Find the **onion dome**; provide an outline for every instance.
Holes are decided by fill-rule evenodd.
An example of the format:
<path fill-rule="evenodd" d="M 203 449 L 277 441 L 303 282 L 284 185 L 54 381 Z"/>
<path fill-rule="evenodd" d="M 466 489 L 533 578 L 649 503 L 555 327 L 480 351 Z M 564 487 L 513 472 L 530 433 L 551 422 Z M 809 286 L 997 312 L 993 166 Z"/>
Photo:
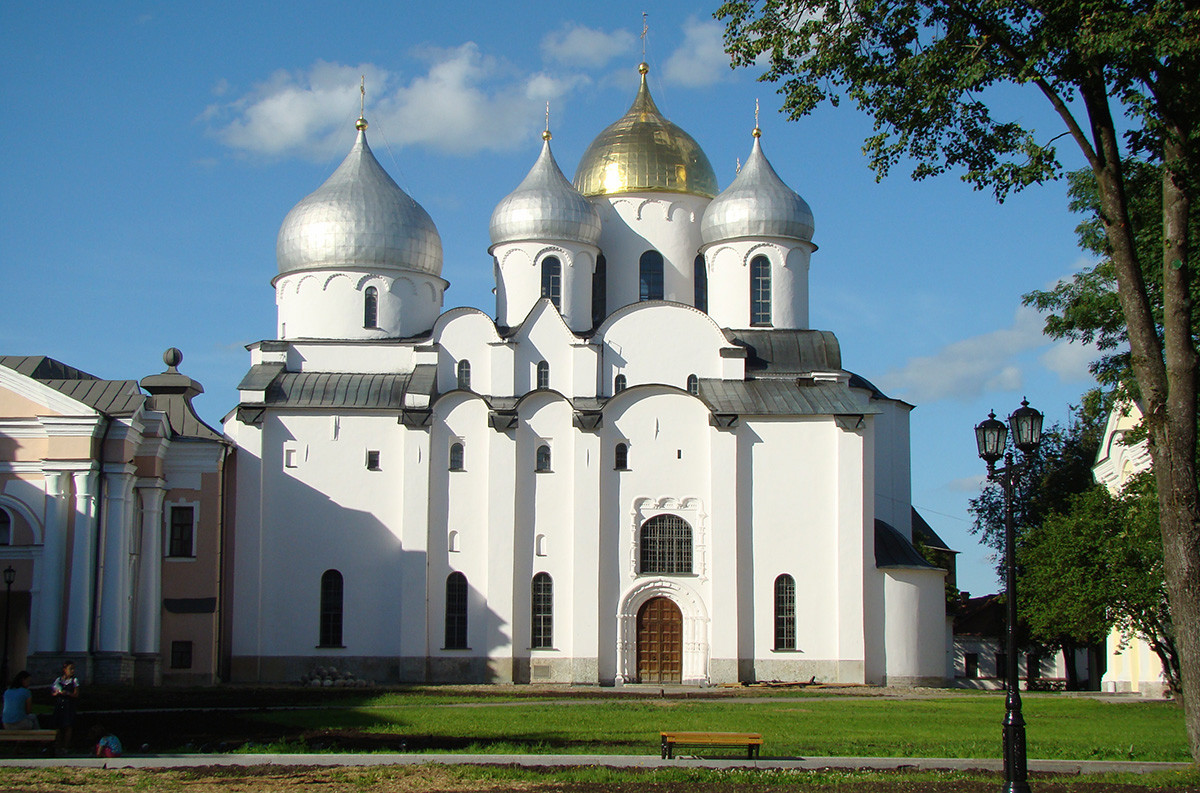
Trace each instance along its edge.
<path fill-rule="evenodd" d="M 568 182 L 553 157 L 550 147 L 550 134 L 547 130 L 543 135 L 544 143 L 537 161 L 518 187 L 498 204 L 492 214 L 489 228 L 492 245 L 523 240 L 548 240 L 571 241 L 597 245 L 600 237 L 601 223 L 599 211 Z"/>
<path fill-rule="evenodd" d="M 712 201 L 705 210 L 701 224 L 701 236 L 704 244 L 746 237 L 771 237 L 793 239 L 810 242 L 814 232 L 814 219 L 808 203 L 783 182 L 763 154 L 759 140 L 760 131 L 756 126 L 752 152 L 732 184 Z"/>
<path fill-rule="evenodd" d="M 312 269 L 349 267 L 368 269 L 398 269 L 440 276 L 442 266 L 442 248 L 439 234 L 429 214 L 399 187 L 377 161 L 366 141 L 366 121 L 360 118 L 356 126 L 359 130 L 356 142 L 346 158 L 324 184 L 293 207 L 284 220 L 277 238 L 277 261 L 280 274 Z"/>
<path fill-rule="evenodd" d="M 707 157 L 692 137 L 662 116 L 651 97 L 646 81 L 647 65 L 643 63 L 638 67 L 642 77 L 638 94 L 626 114 L 602 131 L 585 152 L 576 171 L 574 185 L 585 197 L 636 192 L 676 192 L 711 197 L 717 193 L 716 177 Z"/>

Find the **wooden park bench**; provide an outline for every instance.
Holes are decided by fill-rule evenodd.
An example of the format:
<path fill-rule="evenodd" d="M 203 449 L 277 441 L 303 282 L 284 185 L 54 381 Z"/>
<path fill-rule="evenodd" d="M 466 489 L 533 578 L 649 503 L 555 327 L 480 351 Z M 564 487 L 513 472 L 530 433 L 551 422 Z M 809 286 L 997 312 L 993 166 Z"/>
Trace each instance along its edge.
<path fill-rule="evenodd" d="M 761 734 L 755 733 L 708 732 L 697 732 L 665 731 L 661 733 L 661 755 L 664 760 L 674 758 L 675 746 L 746 746 L 748 759 L 757 759 L 763 740 Z"/>
<path fill-rule="evenodd" d="M 21 730 L 0 729 L 0 742 L 40 742 L 51 743 L 55 741 L 57 731 L 53 729 Z"/>

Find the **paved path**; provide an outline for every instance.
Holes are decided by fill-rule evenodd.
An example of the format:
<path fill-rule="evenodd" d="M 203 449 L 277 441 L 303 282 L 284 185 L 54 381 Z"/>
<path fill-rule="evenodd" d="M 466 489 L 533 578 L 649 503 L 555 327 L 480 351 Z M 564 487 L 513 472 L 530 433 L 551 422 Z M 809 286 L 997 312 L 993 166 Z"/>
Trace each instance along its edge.
<path fill-rule="evenodd" d="M 603 766 L 617 768 L 652 768 L 675 767 L 793 769 L 966 770 L 1003 771 L 1001 759 L 812 757 L 802 758 L 718 759 L 685 757 L 667 760 L 651 755 L 538 755 L 394 754 L 373 753 L 369 754 L 184 754 L 132 755 L 111 759 L 89 758 L 0 758 L 0 765 L 14 767 L 171 768 L 276 765 L 299 766 L 349 766 L 453 764 L 545 766 Z M 1030 771 L 1070 775 L 1108 773 L 1145 773 L 1153 771 L 1187 770 L 1193 766 L 1187 763 L 1043 760 L 1030 759 L 1027 764 Z"/>

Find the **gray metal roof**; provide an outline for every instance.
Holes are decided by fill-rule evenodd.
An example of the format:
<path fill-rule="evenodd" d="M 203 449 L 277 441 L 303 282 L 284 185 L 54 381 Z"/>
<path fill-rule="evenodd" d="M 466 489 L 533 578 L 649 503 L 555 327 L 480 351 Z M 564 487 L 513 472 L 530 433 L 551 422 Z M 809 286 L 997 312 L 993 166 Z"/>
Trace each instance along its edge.
<path fill-rule="evenodd" d="M 735 381 L 716 379 L 700 379 L 699 397 L 710 406 L 714 413 L 732 413 L 742 415 L 862 415 L 879 413 L 879 409 L 840 382 L 801 382 L 778 379 Z"/>
<path fill-rule="evenodd" d="M 411 373 L 368 373 L 278 372 L 265 389 L 265 403 L 273 407 L 375 409 L 397 410 L 413 407 L 425 407 L 436 382 L 436 366 L 419 364 Z M 267 370 L 254 367 L 244 380 L 243 384 L 252 379 L 257 383 L 268 374 Z"/>
<path fill-rule="evenodd" d="M 951 548 L 933 529 L 914 507 L 912 509 L 912 528 L 914 538 L 920 540 L 931 549 L 955 554 L 960 553 Z"/>
<path fill-rule="evenodd" d="M 45 356 L 0 356 L 0 364 L 81 402 L 106 415 L 115 416 L 131 415 L 143 404 L 145 397 L 135 380 L 104 380 Z"/>
<path fill-rule="evenodd" d="M 772 376 L 791 376 L 818 371 L 841 371 L 840 345 L 833 332 L 814 330 L 765 329 L 761 330 L 743 330 L 728 332 L 734 341 L 746 347 L 748 351 L 746 366 L 748 374 Z"/>
<path fill-rule="evenodd" d="M 263 391 L 284 371 L 285 365 L 281 363 L 261 363 L 253 365 L 237 386 L 238 390 Z"/>
<path fill-rule="evenodd" d="M 876 568 L 894 567 L 939 569 L 921 556 L 909 541 L 899 531 L 883 520 L 875 519 L 874 545 Z"/>

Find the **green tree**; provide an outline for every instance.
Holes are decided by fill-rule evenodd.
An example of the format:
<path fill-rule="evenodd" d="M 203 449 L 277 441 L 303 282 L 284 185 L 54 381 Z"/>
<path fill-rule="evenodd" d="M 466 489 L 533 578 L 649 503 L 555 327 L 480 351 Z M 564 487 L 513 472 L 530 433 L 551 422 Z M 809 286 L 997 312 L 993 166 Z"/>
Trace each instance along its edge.
<path fill-rule="evenodd" d="M 1082 249 L 1099 257 L 1098 263 L 1060 282 L 1049 290 L 1036 290 L 1024 295 L 1024 302 L 1046 314 L 1045 333 L 1052 337 L 1096 345 L 1102 354 L 1090 367 L 1103 387 L 1120 389 L 1131 398 L 1138 398 L 1137 386 L 1131 366 L 1128 335 L 1117 292 L 1116 272 L 1104 228 L 1096 179 L 1091 169 L 1081 169 L 1068 174 L 1070 209 L 1084 216 L 1075 231 Z M 1162 166 L 1139 159 L 1127 159 L 1125 166 L 1131 227 L 1140 265 L 1153 262 L 1162 245 Z M 1157 333 L 1162 336 L 1164 317 L 1162 270 L 1151 266 L 1142 269 Z M 1188 250 L 1195 250 L 1200 243 L 1200 211 L 1191 215 L 1188 239 Z M 1192 279 L 1190 285 L 1192 305 L 1200 305 L 1200 279 Z M 1200 312 L 1193 312 L 1192 343 L 1200 339 Z"/>
<path fill-rule="evenodd" d="M 914 179 L 956 171 L 977 188 L 991 188 L 1000 201 L 1011 191 L 1060 176 L 1062 167 L 1054 142 L 1065 136 L 1078 146 L 1095 178 L 1101 218 L 1131 352 L 1129 361 L 1142 401 L 1159 496 L 1164 565 L 1182 659 L 1181 676 L 1191 755 L 1200 763 L 1200 495 L 1196 475 L 1197 409 L 1200 363 L 1192 333 L 1194 320 L 1187 231 L 1200 173 L 1200 4 L 1195 0 L 1074 0 L 1052 3 L 1035 0 L 729 0 L 715 14 L 726 21 L 726 45 L 734 65 L 752 66 L 765 59 L 764 81 L 782 81 L 783 109 L 797 119 L 821 104 L 849 98 L 875 119 L 875 131 L 863 148 L 880 177 L 901 160 L 912 160 Z M 1125 160 L 1133 154 L 1162 165 L 1162 245 L 1151 260 L 1141 262 L 1132 228 Z M 1005 84 L 1031 87 L 1048 103 L 1062 123 L 1060 134 L 1040 136 L 1017 120 L 995 116 L 989 89 Z M 1163 320 L 1157 325 L 1144 272 L 1153 267 L 1161 271 Z"/>
<path fill-rule="evenodd" d="M 1038 640 L 1085 644 L 1100 641 L 1114 628 L 1145 640 L 1161 660 L 1170 686 L 1178 691 L 1179 656 L 1167 606 L 1153 477 L 1142 475 L 1131 481 L 1117 498 L 1098 484 L 1071 498 L 1064 511 L 1051 513 L 1039 525 L 1027 531 L 1017 555 L 1022 573 L 1018 591 L 1021 611 L 1033 637 Z"/>

